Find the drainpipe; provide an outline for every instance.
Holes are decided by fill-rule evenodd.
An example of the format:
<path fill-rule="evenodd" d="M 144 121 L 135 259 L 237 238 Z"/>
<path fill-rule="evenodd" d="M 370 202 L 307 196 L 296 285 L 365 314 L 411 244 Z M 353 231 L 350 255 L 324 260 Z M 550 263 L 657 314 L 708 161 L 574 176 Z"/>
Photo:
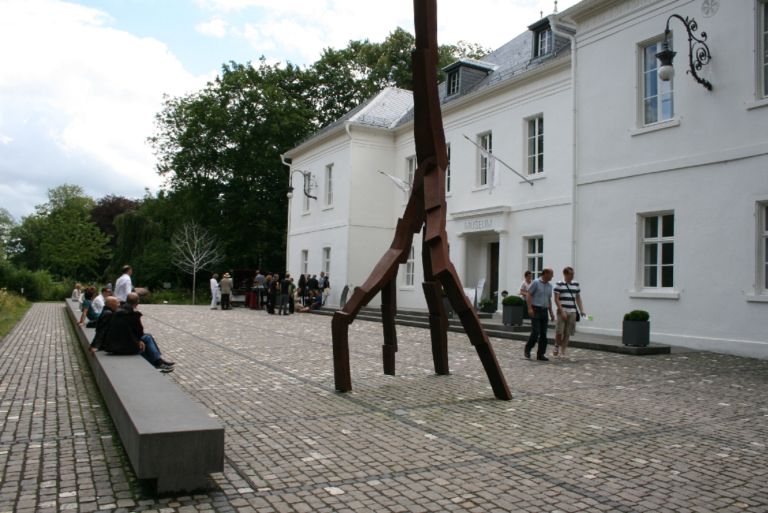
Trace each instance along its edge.
<path fill-rule="evenodd" d="M 577 186 L 578 170 L 578 147 L 577 140 L 578 136 L 577 123 L 578 118 L 576 70 L 577 68 L 576 29 L 560 22 L 559 16 L 555 15 L 548 16 L 553 35 L 568 38 L 570 42 L 571 52 L 571 91 L 572 113 L 572 223 L 571 250 L 571 266 L 576 268 L 576 247 L 577 241 L 576 237 L 578 225 L 578 190 Z"/>
<path fill-rule="evenodd" d="M 292 198 L 288 199 L 287 217 L 286 240 L 285 244 L 286 252 L 286 256 L 285 267 L 284 272 L 288 272 L 289 268 L 289 257 L 290 253 L 289 248 L 291 225 L 291 208 L 293 200 Z M 284 154 L 281 154 L 280 156 L 282 164 L 288 167 L 289 171 L 289 187 L 291 186 L 292 176 L 292 159 L 286 158 Z"/>

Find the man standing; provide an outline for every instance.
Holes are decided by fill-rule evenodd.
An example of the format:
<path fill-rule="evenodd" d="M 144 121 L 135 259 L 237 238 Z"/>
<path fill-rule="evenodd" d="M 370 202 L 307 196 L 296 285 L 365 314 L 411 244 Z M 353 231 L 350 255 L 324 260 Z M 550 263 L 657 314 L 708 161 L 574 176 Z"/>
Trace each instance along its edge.
<path fill-rule="evenodd" d="M 231 295 L 232 291 L 232 279 L 229 273 L 225 272 L 222 279 L 220 283 L 221 297 L 221 306 L 222 310 L 227 310 L 231 309 L 230 300 Z"/>
<path fill-rule="evenodd" d="M 574 271 L 572 267 L 568 266 L 563 269 L 563 274 L 564 280 L 556 283 L 554 290 L 555 303 L 557 308 L 556 343 L 553 353 L 554 356 L 566 357 L 566 352 L 570 337 L 575 333 L 575 326 L 577 315 L 581 316 L 585 315 L 580 294 L 580 286 L 578 282 L 573 281 Z"/>
<path fill-rule="evenodd" d="M 279 308 L 278 315 L 289 315 L 289 295 L 291 283 L 290 276 L 287 272 L 283 279 L 280 283 L 280 293 Z"/>
<path fill-rule="evenodd" d="M 133 291 L 132 280 L 131 282 L 132 268 L 130 265 L 124 265 L 122 269 L 122 274 L 117 280 L 115 285 L 114 294 L 122 304 L 126 302 L 128 294 Z"/>
<path fill-rule="evenodd" d="M 553 270 L 550 268 L 545 268 L 540 277 L 532 282 L 528 290 L 527 299 L 528 312 L 532 323 L 532 331 L 524 350 L 524 356 L 530 360 L 530 352 L 534 345 L 538 343 L 537 354 L 537 360 L 544 361 L 548 361 L 546 355 L 548 322 L 547 311 L 549 314 L 549 319 L 554 320 L 554 316 L 551 301 L 552 293 L 552 286 L 550 282 L 553 276 Z"/>
<path fill-rule="evenodd" d="M 210 290 L 212 298 L 210 307 L 213 311 L 217 309 L 217 302 L 219 289 L 218 278 L 218 274 L 214 273 L 210 281 Z"/>
<path fill-rule="evenodd" d="M 256 274 L 254 280 L 253 287 L 255 288 L 257 296 L 257 303 L 256 308 L 259 309 L 263 308 L 266 291 L 265 290 L 265 277 L 260 270 L 256 270 Z"/>

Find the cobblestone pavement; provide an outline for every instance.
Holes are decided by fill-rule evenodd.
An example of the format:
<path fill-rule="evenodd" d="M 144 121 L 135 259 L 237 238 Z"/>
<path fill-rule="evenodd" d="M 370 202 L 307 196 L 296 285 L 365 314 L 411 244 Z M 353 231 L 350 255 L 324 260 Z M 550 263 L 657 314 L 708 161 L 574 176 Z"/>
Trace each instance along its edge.
<path fill-rule="evenodd" d="M 145 325 L 178 369 L 168 376 L 222 421 L 226 430 L 225 472 L 211 476 L 210 490 L 195 495 L 156 499 L 143 497 L 60 304 L 36 304 L 0 345 L 0 512 L 106 511 L 371 512 L 517 511 L 544 512 L 753 512 L 768 512 L 768 362 L 693 351 L 648 358 L 573 349 L 573 360 L 544 363 L 522 359 L 522 342 L 494 339 L 496 351 L 515 398 L 509 402 L 495 400 L 476 354 L 462 334 L 449 333 L 451 376 L 434 376 L 427 330 L 398 326 L 397 377 L 381 374 L 381 324 L 354 322 L 350 334 L 353 393 L 334 393 L 330 338 L 330 317 L 303 315 L 279 317 L 242 309 L 223 312 L 194 307 L 143 305 Z"/>

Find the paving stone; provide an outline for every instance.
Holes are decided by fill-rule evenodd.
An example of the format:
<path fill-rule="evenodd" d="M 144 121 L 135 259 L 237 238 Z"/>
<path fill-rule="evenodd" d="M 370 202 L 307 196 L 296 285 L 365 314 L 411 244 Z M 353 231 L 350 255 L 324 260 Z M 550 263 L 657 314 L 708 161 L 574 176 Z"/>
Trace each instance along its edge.
<path fill-rule="evenodd" d="M 433 375 L 429 337 L 427 330 L 398 326 L 397 376 L 381 374 L 381 324 L 357 321 L 350 326 L 350 358 L 354 391 L 343 395 L 334 391 L 329 317 L 311 315 L 273 316 L 253 310 L 211 311 L 204 307 L 142 305 L 145 326 L 178 369 L 167 376 L 220 420 L 226 429 L 225 470 L 211 476 L 211 489 L 190 495 L 159 498 L 146 496 L 136 480 L 60 303 L 37 303 L 0 345 L 0 513 L 29 511 L 268 512 L 429 512 L 433 511 L 630 512 L 768 511 L 768 362 L 702 352 L 674 351 L 671 355 L 639 357 L 572 349 L 573 359 L 540 364 L 521 359 L 521 342 L 491 339 L 515 399 L 507 402 L 494 400 L 476 353 L 462 334 L 449 333 L 450 376 Z"/>

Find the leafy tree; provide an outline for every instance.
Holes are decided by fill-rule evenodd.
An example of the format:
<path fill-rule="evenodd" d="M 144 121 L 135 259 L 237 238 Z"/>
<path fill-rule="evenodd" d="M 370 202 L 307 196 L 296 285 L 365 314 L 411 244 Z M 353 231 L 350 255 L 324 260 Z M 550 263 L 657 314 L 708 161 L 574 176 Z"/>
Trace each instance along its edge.
<path fill-rule="evenodd" d="M 11 231 L 16 225 L 15 220 L 8 210 L 4 208 L 0 208 L 0 260 L 6 259 L 7 255 L 7 250 L 9 246 L 11 238 Z"/>
<path fill-rule="evenodd" d="M 315 115 L 312 86 L 307 73 L 291 65 L 283 67 L 268 65 L 263 59 L 256 65 L 231 63 L 223 67 L 221 76 L 198 92 L 184 97 L 166 99 L 164 109 L 156 116 L 157 134 L 150 139 L 158 158 L 158 172 L 167 178 L 170 199 L 181 218 L 196 220 L 219 237 L 223 253 L 236 256 L 238 266 L 280 268 L 284 259 L 284 232 L 286 224 L 288 175 L 279 157 L 313 130 Z"/>
<path fill-rule="evenodd" d="M 197 273 L 222 261 L 223 257 L 219 250 L 216 238 L 194 222 L 184 224 L 172 239 L 173 255 L 173 264 L 184 272 L 192 276 L 192 304 L 195 304 L 196 282 Z"/>
<path fill-rule="evenodd" d="M 47 270 L 59 277 L 69 276 L 81 279 L 92 279 L 100 275 L 99 262 L 109 254 L 107 246 L 108 239 L 90 219 L 90 212 L 94 204 L 92 199 L 85 195 L 80 186 L 65 184 L 48 190 L 49 202 L 37 206 L 35 214 L 23 218 L 21 224 L 12 230 L 13 258 L 14 262 L 30 269 L 40 269 Z"/>

